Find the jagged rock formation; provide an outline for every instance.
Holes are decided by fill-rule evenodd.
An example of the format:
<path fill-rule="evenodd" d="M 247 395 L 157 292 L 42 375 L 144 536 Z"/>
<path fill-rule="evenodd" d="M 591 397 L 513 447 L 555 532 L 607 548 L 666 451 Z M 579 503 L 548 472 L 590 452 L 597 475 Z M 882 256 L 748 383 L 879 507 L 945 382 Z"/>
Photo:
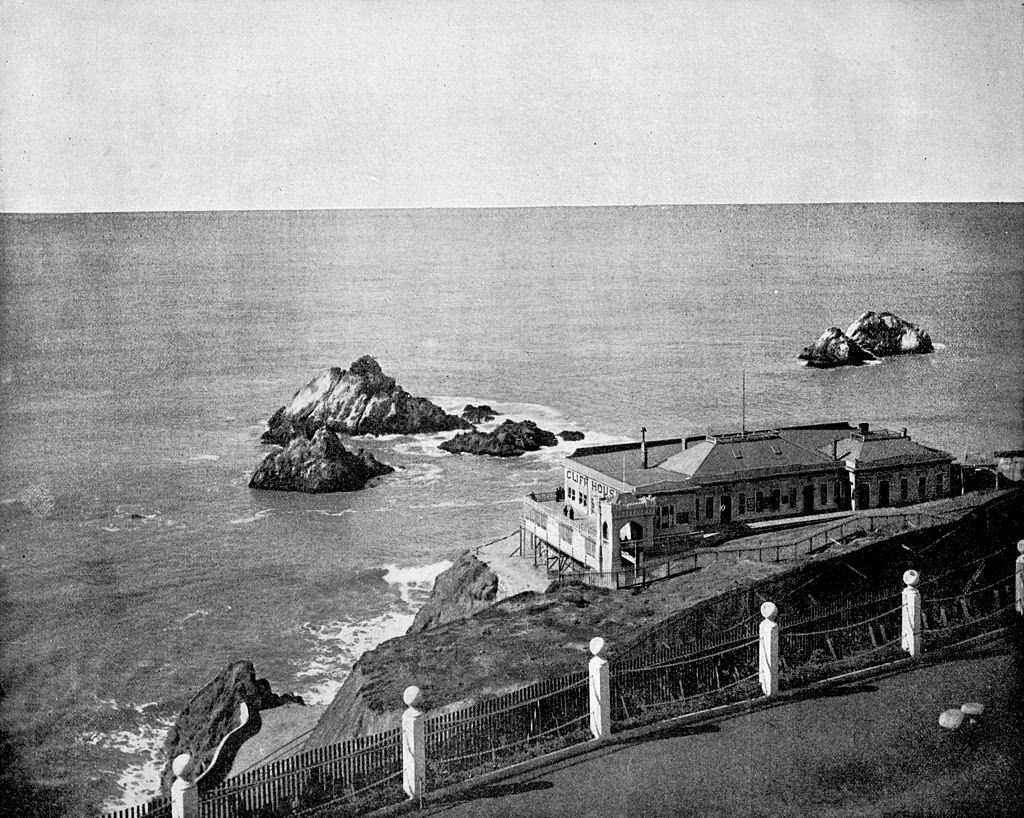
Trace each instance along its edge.
<path fill-rule="evenodd" d="M 250 488 L 311 493 L 320 493 L 356 490 L 362 488 L 371 478 L 393 472 L 394 468 L 377 460 L 372 453 L 360 449 L 355 454 L 347 450 L 334 432 L 320 427 L 310 440 L 303 436 L 294 437 L 285 448 L 268 454 L 252 476 L 249 484 Z"/>
<path fill-rule="evenodd" d="M 836 327 L 830 327 L 811 345 L 805 348 L 798 358 L 808 361 L 808 367 L 827 368 L 849 365 L 860 365 L 870 360 L 875 360 L 875 356 L 865 350 L 855 341 Z"/>
<path fill-rule="evenodd" d="M 484 404 L 477 406 L 467 404 L 464 408 L 461 414 L 461 418 L 469 423 L 474 424 L 489 422 L 495 418 L 499 413 L 488 405 Z"/>
<path fill-rule="evenodd" d="M 174 777 L 170 767 L 174 759 L 180 753 L 189 753 L 192 757 L 184 777 L 192 780 L 205 770 L 221 740 L 238 725 L 237 720 L 240 703 L 246 702 L 252 719 L 260 712 L 287 703 L 304 704 L 302 698 L 290 693 L 279 695 L 273 692 L 267 679 L 256 679 L 253 663 L 246 661 L 236 661 L 229 664 L 187 704 L 178 716 L 165 741 L 164 750 L 166 762 L 161 781 L 163 789 L 166 793 Z M 254 719 L 258 730 L 258 718 Z"/>
<path fill-rule="evenodd" d="M 582 432 L 571 430 L 561 430 L 557 436 L 563 440 L 569 442 L 573 442 L 583 440 L 586 435 Z"/>
<path fill-rule="evenodd" d="M 544 446 L 556 446 L 559 440 L 553 433 L 539 428 L 534 422 L 529 420 L 518 422 L 507 420 L 489 434 L 477 431 L 462 433 L 440 444 L 439 448 L 455 453 L 483 454 L 500 457 L 509 457 L 518 456 L 528 451 L 535 451 Z"/>
<path fill-rule="evenodd" d="M 425 398 L 410 395 L 390 377 L 385 375 L 377 361 L 369 356 L 363 356 L 353 363 L 347 371 L 332 367 L 320 373 L 295 394 L 290 404 L 277 410 L 268 422 L 268 429 L 261 438 L 263 442 L 285 445 L 296 435 L 312 437 L 316 430 L 325 427 L 338 434 L 355 435 L 414 434 L 473 428 L 471 424 L 446 412 Z"/>
<path fill-rule="evenodd" d="M 482 562 L 470 551 L 465 551 L 453 566 L 436 577 L 430 598 L 417 613 L 407 633 L 412 634 L 452 621 L 465 618 L 489 607 L 495 600 L 498 587 L 498 577 L 486 564 Z"/>
<path fill-rule="evenodd" d="M 862 314 L 848 329 L 846 334 L 865 350 L 879 357 L 906 354 L 920 354 L 932 352 L 934 348 L 929 334 L 913 323 L 904 320 L 889 312 L 874 313 L 870 311 Z"/>

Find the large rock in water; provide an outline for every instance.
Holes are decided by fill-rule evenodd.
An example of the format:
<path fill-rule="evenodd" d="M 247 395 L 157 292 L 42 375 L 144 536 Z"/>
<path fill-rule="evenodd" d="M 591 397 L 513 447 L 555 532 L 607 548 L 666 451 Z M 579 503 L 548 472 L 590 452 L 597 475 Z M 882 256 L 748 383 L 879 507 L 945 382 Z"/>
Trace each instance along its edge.
<path fill-rule="evenodd" d="M 482 562 L 470 551 L 465 551 L 453 566 L 440 574 L 436 579 L 429 599 L 417 613 L 407 633 L 413 634 L 452 621 L 468 617 L 490 606 L 495 600 L 498 587 L 498 577 L 486 564 Z"/>
<path fill-rule="evenodd" d="M 268 429 L 262 436 L 262 441 L 284 445 L 296 435 L 311 437 L 318 428 L 325 427 L 339 434 L 354 435 L 415 434 L 474 428 L 472 424 L 448 413 L 425 398 L 412 396 L 384 374 L 378 362 L 370 356 L 363 356 L 352 364 L 347 371 L 332 367 L 320 373 L 295 394 L 290 404 L 277 410 L 268 422 Z"/>
<path fill-rule="evenodd" d="M 889 312 L 876 313 L 869 311 L 861 315 L 848 329 L 846 334 L 864 349 L 878 357 L 906 354 L 919 354 L 932 352 L 934 348 L 929 334 L 913 323 L 904 320 Z"/>
<path fill-rule="evenodd" d="M 860 365 L 870 360 L 875 360 L 875 356 L 865 350 L 855 341 L 836 327 L 830 327 L 811 345 L 804 349 L 799 358 L 807 361 L 809 366 L 819 368 L 828 368 L 849 365 Z"/>
<path fill-rule="evenodd" d="M 468 403 L 464 408 L 461 414 L 461 418 L 471 424 L 485 423 L 494 419 L 499 413 L 487 404 L 476 406 Z"/>
<path fill-rule="evenodd" d="M 311 493 L 321 493 L 356 490 L 362 488 L 371 478 L 393 472 L 394 468 L 377 460 L 372 453 L 359 449 L 357 453 L 350 453 L 333 432 L 325 428 L 321 428 L 314 433 L 311 441 L 300 435 L 292 439 L 285 448 L 268 454 L 252 476 L 249 484 L 250 488 Z"/>
<path fill-rule="evenodd" d="M 161 781 L 164 792 L 168 792 L 174 777 L 170 767 L 174 758 L 181 753 L 191 754 L 191 760 L 184 776 L 190 780 L 205 771 L 222 739 L 238 725 L 239 706 L 243 701 L 248 705 L 251 720 L 258 719 L 258 712 L 287 703 L 303 704 L 301 697 L 288 693 L 281 695 L 274 693 L 267 679 L 257 679 L 253 664 L 248 661 L 236 661 L 229 664 L 208 684 L 188 702 L 178 716 L 165 741 L 164 750 L 166 762 Z"/>
<path fill-rule="evenodd" d="M 490 433 L 476 431 L 459 434 L 439 445 L 441 449 L 455 453 L 483 454 L 500 457 L 518 456 L 528 451 L 535 451 L 542 447 L 558 446 L 558 438 L 551 432 L 541 429 L 532 421 L 527 420 L 519 422 L 507 420 Z"/>

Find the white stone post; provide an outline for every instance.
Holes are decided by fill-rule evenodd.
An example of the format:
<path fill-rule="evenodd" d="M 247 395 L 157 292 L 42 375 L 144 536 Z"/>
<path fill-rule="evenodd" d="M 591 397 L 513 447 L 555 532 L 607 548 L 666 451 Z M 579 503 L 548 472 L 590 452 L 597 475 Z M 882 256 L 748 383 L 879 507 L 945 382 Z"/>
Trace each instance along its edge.
<path fill-rule="evenodd" d="M 903 579 L 906 585 L 902 595 L 902 615 L 901 646 L 910 656 L 915 658 L 921 655 L 922 649 L 922 613 L 920 592 L 916 587 L 919 582 L 919 573 L 915 570 L 908 570 L 903 574 Z"/>
<path fill-rule="evenodd" d="M 764 618 L 760 625 L 759 632 L 759 680 L 764 696 L 775 696 L 779 691 L 779 626 L 777 622 L 778 612 L 777 606 L 771 602 L 764 602 L 759 610 Z"/>
<path fill-rule="evenodd" d="M 1017 545 L 1020 555 L 1016 561 L 1016 609 L 1019 614 L 1024 615 L 1024 540 L 1020 540 Z"/>
<path fill-rule="evenodd" d="M 402 717 L 403 777 L 403 788 L 409 799 L 423 798 L 425 784 L 425 747 L 423 718 L 424 712 L 419 706 L 423 700 L 421 690 L 415 686 L 409 686 L 404 691 L 403 700 L 407 707 Z"/>
<path fill-rule="evenodd" d="M 589 662 L 589 693 L 590 727 L 594 740 L 601 740 L 609 738 L 611 730 L 611 718 L 610 673 L 608 660 L 602 656 L 605 646 L 605 640 L 600 637 L 594 637 L 589 644 L 592 657 Z"/>
<path fill-rule="evenodd" d="M 184 778 L 183 773 L 190 761 L 190 754 L 184 753 L 177 756 L 172 763 L 172 770 L 175 778 L 171 785 L 172 813 L 172 818 L 199 818 L 199 805 L 198 790 L 195 783 Z"/>

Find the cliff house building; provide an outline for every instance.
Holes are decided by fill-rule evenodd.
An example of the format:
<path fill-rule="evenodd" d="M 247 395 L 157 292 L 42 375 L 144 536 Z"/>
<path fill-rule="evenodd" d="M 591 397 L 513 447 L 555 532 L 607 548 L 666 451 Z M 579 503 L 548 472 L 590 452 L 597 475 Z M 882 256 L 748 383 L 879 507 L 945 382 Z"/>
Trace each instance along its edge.
<path fill-rule="evenodd" d="M 521 532 L 535 546 L 538 540 L 581 568 L 602 572 L 616 571 L 657 555 L 677 552 L 697 543 L 705 530 L 733 523 L 750 523 L 799 516 L 913 504 L 950 496 L 953 455 L 912 441 L 906 430 L 872 429 L 868 424 L 829 423 L 646 441 L 645 429 L 639 442 L 579 448 L 563 462 L 563 486 L 555 495 L 524 500 Z"/>

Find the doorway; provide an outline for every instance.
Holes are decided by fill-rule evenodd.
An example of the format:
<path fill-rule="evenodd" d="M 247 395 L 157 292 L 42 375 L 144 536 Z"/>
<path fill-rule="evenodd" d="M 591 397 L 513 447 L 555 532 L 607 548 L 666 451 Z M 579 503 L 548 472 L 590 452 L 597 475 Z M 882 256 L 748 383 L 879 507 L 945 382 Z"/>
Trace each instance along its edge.
<path fill-rule="evenodd" d="M 890 503 L 890 483 L 886 480 L 879 480 L 879 507 L 888 507 Z"/>
<path fill-rule="evenodd" d="M 720 502 L 720 519 L 721 523 L 726 524 L 731 522 L 731 495 L 722 495 Z"/>
<path fill-rule="evenodd" d="M 870 507 L 870 486 L 867 484 L 859 484 L 857 487 L 857 510 L 862 510 Z"/>
<path fill-rule="evenodd" d="M 811 514 L 814 510 L 814 485 L 805 485 L 803 488 L 803 514 Z"/>

